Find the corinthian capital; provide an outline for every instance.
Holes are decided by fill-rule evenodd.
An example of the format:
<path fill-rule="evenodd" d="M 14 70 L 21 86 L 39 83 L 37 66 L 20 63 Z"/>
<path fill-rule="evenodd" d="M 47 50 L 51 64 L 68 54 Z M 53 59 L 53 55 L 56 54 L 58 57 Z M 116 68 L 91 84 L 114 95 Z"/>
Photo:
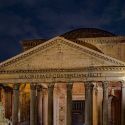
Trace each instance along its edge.
<path fill-rule="evenodd" d="M 121 87 L 124 88 L 125 88 L 125 81 L 120 81 L 121 83 Z"/>
<path fill-rule="evenodd" d="M 52 88 L 53 90 L 55 83 L 49 83 L 48 86 L 48 88 Z"/>
<path fill-rule="evenodd" d="M 74 83 L 69 82 L 71 83 L 67 83 L 67 90 L 72 90 L 73 84 Z"/>
<path fill-rule="evenodd" d="M 85 83 L 85 88 L 88 89 L 93 89 L 94 86 L 93 83 L 94 82 L 88 81 L 86 82 Z"/>
<path fill-rule="evenodd" d="M 105 80 L 102 84 L 103 89 L 107 89 L 109 84 L 110 83 L 106 81 Z"/>
<path fill-rule="evenodd" d="M 37 89 L 38 91 L 42 91 L 43 87 L 41 85 L 37 85 Z"/>
<path fill-rule="evenodd" d="M 15 90 L 19 90 L 20 85 L 17 83 L 13 85 L 13 89 Z"/>
<path fill-rule="evenodd" d="M 35 90 L 36 88 L 36 84 L 30 84 L 30 88 L 31 90 Z"/>

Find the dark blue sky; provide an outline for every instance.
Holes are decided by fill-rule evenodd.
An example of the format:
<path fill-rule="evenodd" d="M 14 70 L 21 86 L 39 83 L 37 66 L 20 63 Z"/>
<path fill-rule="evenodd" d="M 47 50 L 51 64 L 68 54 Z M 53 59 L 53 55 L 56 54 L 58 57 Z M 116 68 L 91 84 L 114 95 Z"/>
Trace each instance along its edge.
<path fill-rule="evenodd" d="M 100 28 L 114 33 L 124 35 L 125 33 L 125 0 L 0 0 L 0 61 L 4 60 L 13 56 L 17 54 L 21 51 L 20 45 L 20 41 L 25 39 L 48 38 L 64 33 L 67 31 L 77 28 L 90 27 Z"/>

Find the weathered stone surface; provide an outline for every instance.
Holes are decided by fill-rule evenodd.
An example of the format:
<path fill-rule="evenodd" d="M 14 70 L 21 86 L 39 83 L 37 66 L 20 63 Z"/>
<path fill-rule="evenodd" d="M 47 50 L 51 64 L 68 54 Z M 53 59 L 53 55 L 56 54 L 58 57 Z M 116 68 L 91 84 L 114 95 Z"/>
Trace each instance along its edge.
<path fill-rule="evenodd" d="M 55 38 L 51 40 L 34 48 L 29 51 L 15 57 L 11 59 L 7 62 L 1 64 L 0 67 L 1 68 L 3 68 L 3 64 L 4 66 L 5 64 L 4 69 L 9 70 L 26 69 L 24 70 L 33 69 L 31 70 L 36 69 L 55 68 L 72 68 L 77 67 L 81 68 L 89 66 L 101 66 L 120 65 L 125 65 L 122 61 L 117 60 L 98 52 L 92 50 L 88 48 L 77 44 L 65 39 L 61 38 Z"/>

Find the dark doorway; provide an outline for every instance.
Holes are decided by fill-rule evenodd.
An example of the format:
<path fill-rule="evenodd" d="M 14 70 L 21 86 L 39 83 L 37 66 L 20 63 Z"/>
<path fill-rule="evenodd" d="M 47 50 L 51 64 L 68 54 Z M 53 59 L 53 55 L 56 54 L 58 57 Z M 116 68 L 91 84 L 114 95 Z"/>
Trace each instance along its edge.
<path fill-rule="evenodd" d="M 73 100 L 72 103 L 72 125 L 83 125 L 83 124 L 85 120 L 84 111 L 85 113 L 84 109 L 85 111 L 85 101 L 83 100 Z"/>
<path fill-rule="evenodd" d="M 112 125 L 121 125 L 121 114 L 120 116 L 121 112 L 121 102 L 120 98 L 114 96 L 110 96 L 109 99 L 109 106 L 108 104 L 109 108 L 109 112 L 108 110 L 109 116 L 109 124 Z"/>

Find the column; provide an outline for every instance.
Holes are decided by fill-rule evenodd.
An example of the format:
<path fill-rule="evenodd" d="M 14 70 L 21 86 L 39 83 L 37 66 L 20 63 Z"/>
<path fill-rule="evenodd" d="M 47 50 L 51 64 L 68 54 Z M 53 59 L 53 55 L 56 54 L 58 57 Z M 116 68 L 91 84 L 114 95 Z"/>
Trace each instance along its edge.
<path fill-rule="evenodd" d="M 54 83 L 50 83 L 48 86 L 48 125 L 53 125 L 53 114 L 54 116 L 53 111 L 53 93 L 54 87 Z"/>
<path fill-rule="evenodd" d="M 98 93 L 97 87 L 97 83 L 94 83 L 93 92 L 93 125 L 98 125 L 98 108 L 97 105 L 98 107 L 97 96 L 97 91 Z"/>
<path fill-rule="evenodd" d="M 67 86 L 67 125 L 72 125 L 72 90 L 73 84 L 72 83 L 68 83 Z"/>
<path fill-rule="evenodd" d="M 94 84 L 93 86 L 92 82 L 86 82 L 85 85 L 85 125 L 92 125 L 93 123 L 93 90 Z"/>
<path fill-rule="evenodd" d="M 102 84 L 100 83 L 98 83 L 97 92 L 97 104 L 98 110 L 97 110 L 98 112 L 98 116 L 97 117 L 98 121 L 98 125 L 102 125 L 102 105 L 103 97 L 103 93 Z"/>
<path fill-rule="evenodd" d="M 42 125 L 43 123 L 43 118 L 42 120 L 43 114 L 43 92 L 42 94 L 43 87 L 40 85 L 38 85 L 37 88 L 37 111 L 38 109 L 37 114 L 38 112 L 37 120 L 39 125 Z"/>
<path fill-rule="evenodd" d="M 13 89 L 13 98 L 12 111 L 12 123 L 13 125 L 17 125 L 18 123 L 18 116 L 19 102 L 19 84 L 14 84 Z"/>
<path fill-rule="evenodd" d="M 36 100 L 37 102 L 36 95 L 36 85 L 35 84 L 31 84 L 30 87 L 30 125 L 37 125 L 37 117 L 36 113 L 37 115 L 36 108 L 36 103 L 37 105 Z"/>
<path fill-rule="evenodd" d="M 0 86 L 0 103 L 2 100 L 1 93 L 2 89 Z"/>
<path fill-rule="evenodd" d="M 102 87 L 103 85 L 103 108 L 102 117 L 103 117 L 102 121 L 102 125 L 108 125 L 108 82 L 103 82 Z"/>
<path fill-rule="evenodd" d="M 10 119 L 12 113 L 12 109 L 10 108 L 12 105 L 12 88 L 11 88 L 7 86 L 4 87 L 5 103 L 5 117 L 9 119 Z"/>
<path fill-rule="evenodd" d="M 42 117 L 43 121 L 43 125 L 47 125 L 48 124 L 47 120 L 48 122 L 48 90 L 44 88 L 43 91 L 43 108 L 42 106 L 43 110 L 43 116 Z"/>
<path fill-rule="evenodd" d="M 121 104 L 121 125 L 125 125 L 125 83 L 123 81 L 122 84 L 122 90 L 121 90 L 122 92 L 121 97 L 122 95 Z"/>

